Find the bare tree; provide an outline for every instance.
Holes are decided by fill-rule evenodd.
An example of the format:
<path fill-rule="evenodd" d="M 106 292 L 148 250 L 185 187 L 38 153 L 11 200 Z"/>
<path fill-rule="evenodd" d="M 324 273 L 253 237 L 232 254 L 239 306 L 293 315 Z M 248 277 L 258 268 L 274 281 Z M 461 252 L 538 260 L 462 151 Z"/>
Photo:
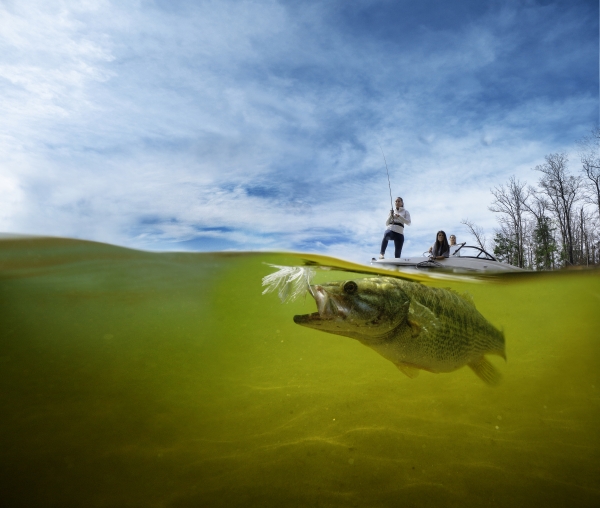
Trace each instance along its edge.
<path fill-rule="evenodd" d="M 548 270 L 567 265 L 588 265 L 600 263 L 600 128 L 596 128 L 591 135 L 580 141 L 582 168 L 582 174 L 572 175 L 568 169 L 568 158 L 566 153 L 556 153 L 545 156 L 545 163 L 534 168 L 542 174 L 537 186 L 527 186 L 512 176 L 508 183 L 491 189 L 494 200 L 489 209 L 498 214 L 499 228 L 494 230 L 495 235 L 492 244 L 494 254 L 500 259 L 509 263 L 538 270 Z M 485 239 L 482 229 L 467 219 L 460 222 L 468 227 L 480 246 L 485 249 Z"/>
<path fill-rule="evenodd" d="M 532 221 L 524 218 L 522 225 L 522 233 L 523 243 L 522 248 L 523 268 L 533 267 L 533 233 L 532 235 L 533 228 Z"/>
<path fill-rule="evenodd" d="M 595 224 L 591 213 L 583 205 L 574 211 L 574 226 L 573 230 L 574 240 L 574 256 L 576 264 L 585 265 L 595 264 L 594 248 L 594 244 L 597 239 L 597 235 L 595 231 Z"/>
<path fill-rule="evenodd" d="M 523 200 L 522 204 L 525 209 L 539 221 L 543 219 L 549 211 L 549 205 L 548 201 L 544 196 L 540 195 L 539 191 L 533 187 L 529 186 Z"/>
<path fill-rule="evenodd" d="M 554 268 L 554 254 L 556 250 L 556 241 L 553 234 L 554 230 L 550 216 L 550 207 L 548 199 L 540 194 L 538 190 L 529 185 L 523 204 L 524 207 L 534 219 L 533 223 L 528 222 L 525 237 L 525 243 L 527 247 L 528 261 L 529 266 L 534 267 L 538 270 L 547 270 Z"/>
<path fill-rule="evenodd" d="M 482 227 L 478 226 L 471 221 L 467 218 L 468 219 L 462 219 L 460 223 L 464 225 L 468 228 L 470 232 L 475 238 L 477 243 L 482 250 L 486 251 L 487 249 L 486 245 L 487 241 Z"/>
<path fill-rule="evenodd" d="M 574 214 L 573 208 L 575 203 L 581 199 L 581 177 L 567 174 L 568 158 L 565 153 L 556 153 L 545 156 L 546 163 L 536 166 L 535 170 L 544 174 L 539 181 L 539 186 L 548 199 L 548 207 L 553 213 L 560 227 L 564 252 L 566 260 L 570 265 L 574 264 L 573 240 Z"/>
<path fill-rule="evenodd" d="M 509 231 L 514 240 L 516 248 L 516 264 L 520 267 L 524 267 L 525 258 L 524 253 L 524 213 L 526 210 L 523 204 L 526 198 L 525 188 L 526 184 L 519 181 L 512 175 L 509 182 L 506 186 L 502 185 L 490 190 L 495 199 L 489 209 L 494 212 L 500 214 L 499 222 Z"/>
<path fill-rule="evenodd" d="M 586 179 L 586 186 L 589 193 L 589 200 L 596 208 L 598 212 L 598 216 L 600 219 L 600 127 L 596 126 L 589 135 L 582 138 L 579 142 L 579 154 L 582 165 L 582 172 Z"/>

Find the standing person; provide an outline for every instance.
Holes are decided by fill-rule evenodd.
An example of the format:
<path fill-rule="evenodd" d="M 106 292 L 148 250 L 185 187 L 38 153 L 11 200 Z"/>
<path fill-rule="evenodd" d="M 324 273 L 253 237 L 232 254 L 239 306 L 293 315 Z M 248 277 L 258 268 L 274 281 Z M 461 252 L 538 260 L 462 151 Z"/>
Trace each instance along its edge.
<path fill-rule="evenodd" d="M 436 237 L 436 241 L 430 249 L 432 259 L 438 259 L 449 258 L 450 248 L 446 235 L 445 231 L 438 231 Z"/>
<path fill-rule="evenodd" d="M 379 259 L 384 259 L 385 253 L 389 240 L 393 240 L 395 247 L 395 258 L 400 258 L 404 240 L 404 225 L 411 225 L 411 220 L 409 212 L 404 207 L 403 199 L 401 197 L 397 197 L 395 201 L 395 208 L 390 211 L 390 215 L 386 221 L 387 228 L 382 241 Z"/>

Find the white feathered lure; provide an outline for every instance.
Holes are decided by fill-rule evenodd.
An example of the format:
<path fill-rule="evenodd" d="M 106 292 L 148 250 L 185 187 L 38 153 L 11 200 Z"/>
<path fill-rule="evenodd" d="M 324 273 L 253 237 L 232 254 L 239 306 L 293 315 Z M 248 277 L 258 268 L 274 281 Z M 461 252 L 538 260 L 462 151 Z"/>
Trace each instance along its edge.
<path fill-rule="evenodd" d="M 262 285 L 266 286 L 262 293 L 263 295 L 269 293 L 277 291 L 279 297 L 282 303 L 294 301 L 299 297 L 304 295 L 308 292 L 313 292 L 310 286 L 312 279 L 316 273 L 315 269 L 304 267 L 293 267 L 273 265 L 268 265 L 279 270 L 262 278 Z"/>

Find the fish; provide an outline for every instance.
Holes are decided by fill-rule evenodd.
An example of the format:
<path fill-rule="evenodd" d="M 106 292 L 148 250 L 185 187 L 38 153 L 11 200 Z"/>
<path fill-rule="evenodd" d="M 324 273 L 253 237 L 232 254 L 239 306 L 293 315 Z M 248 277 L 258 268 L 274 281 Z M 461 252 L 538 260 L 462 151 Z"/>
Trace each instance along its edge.
<path fill-rule="evenodd" d="M 437 373 L 449 373 L 467 366 L 482 380 L 489 385 L 497 385 L 501 379 L 500 373 L 484 355 L 498 355 L 506 360 L 504 332 L 493 326 L 476 308 L 471 297 L 448 289 L 428 287 L 419 283 L 381 276 L 311 285 L 309 291 L 315 300 L 318 310 L 314 313 L 294 316 L 294 322 L 299 325 L 329 333 L 356 339 L 396 365 L 399 370 L 410 378 L 415 378 L 421 370 Z"/>

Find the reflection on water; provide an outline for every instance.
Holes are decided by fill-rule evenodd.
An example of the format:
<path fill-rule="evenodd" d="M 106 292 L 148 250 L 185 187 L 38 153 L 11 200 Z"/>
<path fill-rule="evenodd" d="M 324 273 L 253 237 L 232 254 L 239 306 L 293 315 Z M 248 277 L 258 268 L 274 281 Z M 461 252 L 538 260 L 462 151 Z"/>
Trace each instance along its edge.
<path fill-rule="evenodd" d="M 264 263 L 293 266 L 306 260 L 340 268 L 317 272 L 316 282 L 350 278 L 346 270 L 359 267 L 313 255 L 269 254 L 200 254 L 146 253 L 93 243 L 52 239 L 0 241 L 0 304 L 2 337 L 0 341 L 0 497 L 6 506 L 502 506 L 596 506 L 600 501 L 599 365 L 600 273 L 590 271 L 487 279 L 438 279 L 413 275 L 427 285 L 470 292 L 480 312 L 506 335 L 507 363 L 497 357 L 488 357 L 504 375 L 499 387 L 487 387 L 467 368 L 448 374 L 423 373 L 416 379 L 407 379 L 395 366 L 353 339 L 319 332 L 295 325 L 291 317 L 316 310 L 311 297 L 282 305 L 275 294 L 261 296 L 261 279 L 274 270 Z"/>

